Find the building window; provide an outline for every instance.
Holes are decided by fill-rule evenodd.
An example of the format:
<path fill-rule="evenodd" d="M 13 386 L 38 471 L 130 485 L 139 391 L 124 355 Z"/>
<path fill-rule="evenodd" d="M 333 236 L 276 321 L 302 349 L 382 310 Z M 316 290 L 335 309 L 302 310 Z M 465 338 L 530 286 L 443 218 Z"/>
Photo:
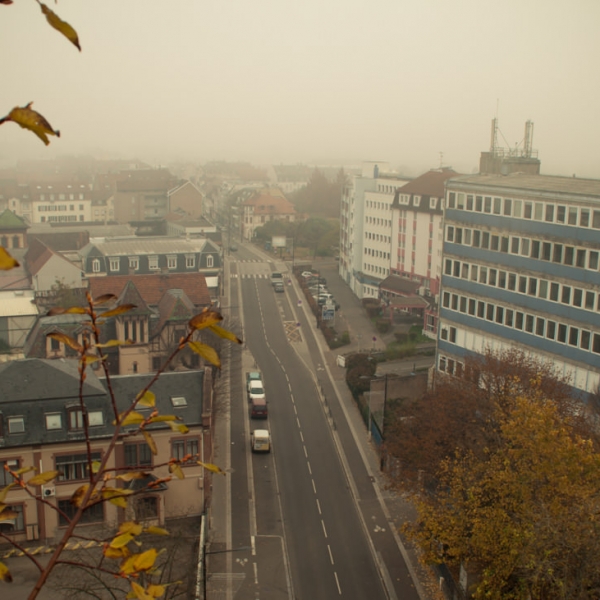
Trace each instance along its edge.
<path fill-rule="evenodd" d="M 10 417 L 7 419 L 8 431 L 9 434 L 15 434 L 24 433 L 25 431 L 24 421 L 24 417 L 18 416 L 20 417 Z"/>
<path fill-rule="evenodd" d="M 45 414 L 46 428 L 48 430 L 58 430 L 62 429 L 62 414 L 58 413 Z"/>
<path fill-rule="evenodd" d="M 172 255 L 168 256 L 167 257 L 167 265 L 168 269 L 176 269 L 177 265 L 177 257 Z"/>
<path fill-rule="evenodd" d="M 93 504 L 84 511 L 79 522 L 80 524 L 91 523 L 100 523 L 104 521 L 104 513 L 103 509 L 104 503 L 100 502 L 100 503 Z M 64 527 L 68 525 L 77 512 L 78 508 L 72 504 L 70 499 L 63 500 L 58 500 L 59 516 L 59 525 Z"/>
<path fill-rule="evenodd" d="M 0 532 L 8 534 L 24 531 L 24 522 L 23 507 L 22 503 L 17 505 L 12 505 L 6 506 L 6 510 L 11 510 L 15 515 L 13 518 L 0 521 Z"/>
<path fill-rule="evenodd" d="M 6 465 L 9 468 L 14 471 L 18 470 L 20 466 L 18 459 L 8 460 L 0 461 L 0 488 L 8 485 L 14 481 L 13 477 L 5 468 Z"/>
<path fill-rule="evenodd" d="M 186 268 L 194 268 L 195 266 L 195 256 L 193 255 L 186 255 Z"/>
<path fill-rule="evenodd" d="M 158 257 L 157 255 L 153 255 L 148 257 L 148 268 L 151 270 L 159 270 Z"/>
<path fill-rule="evenodd" d="M 186 456 L 192 456 L 185 462 L 189 464 L 195 464 L 198 459 L 199 449 L 199 442 L 198 438 L 189 438 L 191 439 L 176 440 L 172 441 L 172 457 L 180 461 Z"/>
<path fill-rule="evenodd" d="M 129 268 L 134 270 L 138 270 L 139 268 L 139 258 L 137 257 L 129 257 Z"/>
<path fill-rule="evenodd" d="M 141 467 L 152 466 L 152 454 L 148 445 L 145 443 L 128 443 L 124 444 L 124 450 L 125 466 L 130 467 Z"/>
<path fill-rule="evenodd" d="M 120 269 L 120 259 L 117 257 L 111 257 L 109 260 L 110 270 L 113 271 L 119 271 Z"/>
<path fill-rule="evenodd" d="M 104 425 L 104 420 L 103 413 L 100 409 L 96 411 L 88 411 L 88 425 L 91 427 L 100 426 Z"/>
<path fill-rule="evenodd" d="M 214 265 L 214 259 L 212 255 L 208 255 L 207 258 L 207 268 L 212 268 Z"/>
<path fill-rule="evenodd" d="M 57 481 L 70 481 L 83 480 L 89 477 L 88 464 L 88 458 L 87 454 L 83 453 L 84 454 L 64 455 L 55 457 L 56 470 L 60 471 Z M 101 456 L 100 452 L 91 452 L 91 461 L 100 460 Z"/>
<path fill-rule="evenodd" d="M 95 258 L 92 262 L 92 271 L 95 273 L 100 272 L 100 260 L 96 259 Z"/>
<path fill-rule="evenodd" d="M 83 429 L 83 414 L 82 409 L 78 408 L 68 409 L 68 418 L 69 430 L 74 431 Z"/>

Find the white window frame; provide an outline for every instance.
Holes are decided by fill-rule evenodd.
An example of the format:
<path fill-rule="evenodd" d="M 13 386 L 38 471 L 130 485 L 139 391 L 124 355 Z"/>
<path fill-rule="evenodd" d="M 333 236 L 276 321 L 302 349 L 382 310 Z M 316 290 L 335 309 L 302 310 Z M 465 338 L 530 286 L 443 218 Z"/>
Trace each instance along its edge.
<path fill-rule="evenodd" d="M 101 268 L 100 260 L 98 259 L 93 259 L 92 262 L 92 272 L 96 273 L 100 272 Z"/>
<path fill-rule="evenodd" d="M 158 270 L 159 268 L 159 259 L 158 255 L 152 255 L 148 256 L 148 266 L 149 270 Z"/>
<path fill-rule="evenodd" d="M 109 265 L 110 271 L 119 271 L 120 269 L 120 257 L 110 257 L 109 260 Z"/>

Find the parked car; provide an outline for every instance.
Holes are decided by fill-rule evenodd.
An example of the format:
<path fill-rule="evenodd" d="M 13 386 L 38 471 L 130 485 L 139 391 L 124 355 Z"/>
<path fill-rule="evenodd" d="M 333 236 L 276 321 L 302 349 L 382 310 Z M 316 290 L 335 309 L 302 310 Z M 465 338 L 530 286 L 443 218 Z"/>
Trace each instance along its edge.
<path fill-rule="evenodd" d="M 283 284 L 283 274 L 279 272 L 274 272 L 272 273 L 271 274 L 271 281 L 272 285 L 274 285 L 279 282 Z"/>
<path fill-rule="evenodd" d="M 285 288 L 283 282 L 274 282 L 273 285 L 274 291 L 280 293 L 284 292 Z"/>
<path fill-rule="evenodd" d="M 271 452 L 271 440 L 269 430 L 264 430 L 258 429 L 251 432 L 251 448 L 252 452 Z"/>
<path fill-rule="evenodd" d="M 302 277 L 306 279 L 314 277 L 315 275 L 316 274 L 311 271 L 303 271 L 301 274 Z"/>
<path fill-rule="evenodd" d="M 229 251 L 236 252 L 238 250 L 238 246 L 234 244 L 230 244 L 229 249 L 231 250 Z"/>

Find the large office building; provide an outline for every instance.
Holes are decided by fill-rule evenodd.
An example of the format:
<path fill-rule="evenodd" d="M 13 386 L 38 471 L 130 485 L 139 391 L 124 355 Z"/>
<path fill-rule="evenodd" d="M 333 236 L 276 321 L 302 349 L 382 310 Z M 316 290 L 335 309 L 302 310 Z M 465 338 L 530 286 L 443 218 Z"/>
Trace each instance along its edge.
<path fill-rule="evenodd" d="M 447 181 L 437 366 L 440 371 L 457 374 L 467 354 L 516 346 L 553 362 L 560 372 L 569 377 L 572 387 L 584 397 L 598 391 L 600 378 L 600 180 L 538 175 L 534 166 L 520 170 L 499 168 L 495 172 L 452 178 Z M 490 155 L 482 155 L 482 164 Z"/>

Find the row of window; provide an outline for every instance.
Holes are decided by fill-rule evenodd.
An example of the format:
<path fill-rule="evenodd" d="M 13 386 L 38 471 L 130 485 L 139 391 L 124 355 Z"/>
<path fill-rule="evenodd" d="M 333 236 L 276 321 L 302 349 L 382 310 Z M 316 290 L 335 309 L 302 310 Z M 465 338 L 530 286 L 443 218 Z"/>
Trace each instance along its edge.
<path fill-rule="evenodd" d="M 387 228 L 391 228 L 391 220 L 387 219 L 383 219 L 375 217 L 367 216 L 365 220 L 366 223 L 369 224 L 377 226 L 383 226 Z"/>
<path fill-rule="evenodd" d="M 37 210 L 40 212 L 54 212 L 58 211 L 60 212 L 69 210 L 74 211 L 76 205 L 70 204 L 67 209 L 67 205 L 52 205 L 38 205 Z M 79 203 L 79 209 L 80 211 L 84 210 L 84 205 Z"/>
<path fill-rule="evenodd" d="M 20 415 L 4 417 L 0 413 L 0 437 L 4 436 L 4 427 L 8 434 L 20 434 L 26 431 L 25 417 Z M 79 407 L 71 407 L 66 410 L 66 424 L 68 431 L 81 431 L 84 427 L 84 418 L 82 409 Z M 64 428 L 63 421 L 64 413 L 58 412 L 45 413 L 45 426 L 46 430 L 61 430 Z M 104 412 L 101 410 L 88 410 L 87 417 L 88 427 L 98 427 L 105 425 Z M 185 408 L 187 405 L 187 399 L 183 396 L 170 396 L 172 408 Z M 143 325 L 141 331 L 143 335 Z"/>
<path fill-rule="evenodd" d="M 484 213 L 516 218 L 588 228 L 600 229 L 600 210 L 593 210 L 589 208 L 549 202 L 531 201 L 497 197 L 475 195 L 453 192 L 448 192 L 448 208 Z"/>
<path fill-rule="evenodd" d="M 365 239 L 369 240 L 373 240 L 386 243 L 391 243 L 391 236 L 384 235 L 365 231 Z"/>
<path fill-rule="evenodd" d="M 51 201 L 54 201 L 58 195 L 58 200 L 66 200 L 66 194 L 60 194 L 56 195 L 54 194 L 49 194 L 47 198 Z M 80 200 L 84 200 L 84 193 L 75 194 L 71 193 L 68 199 L 71 200 L 75 200 L 76 198 Z M 41 202 L 47 199 L 45 194 L 40 194 L 39 198 Z"/>
<path fill-rule="evenodd" d="M 387 268 L 376 265 L 373 265 L 365 263 L 364 266 L 364 270 L 367 272 L 383 276 L 385 277 L 389 275 L 389 269 Z"/>
<path fill-rule="evenodd" d="M 411 196 L 407 194 L 399 194 L 399 203 L 402 205 L 409 205 Z M 429 197 L 429 208 L 436 209 L 438 204 L 438 198 L 434 197 Z M 421 196 L 417 195 L 412 195 L 412 201 L 413 199 L 412 206 L 419 207 L 421 203 Z"/>
<path fill-rule="evenodd" d="M 487 231 L 448 226 L 446 233 L 446 241 L 458 244 L 518 255 L 554 263 L 590 269 L 597 271 L 600 264 L 598 251 L 564 244 L 514 236 L 492 234 Z"/>
<path fill-rule="evenodd" d="M 50 216 L 46 217 L 44 216 L 40 217 L 40 222 L 75 222 L 77 221 L 84 222 L 84 215 L 62 215 L 58 216 Z"/>
<path fill-rule="evenodd" d="M 466 314 L 510 328 L 519 330 L 557 342 L 600 354 L 600 334 L 583 328 L 559 322 L 555 320 L 487 302 L 447 292 L 443 292 L 442 306 L 447 309 Z M 440 338 L 456 344 L 456 327 L 441 326 Z"/>
<path fill-rule="evenodd" d="M 586 290 L 573 286 L 531 276 L 522 275 L 512 272 L 450 259 L 446 259 L 444 263 L 444 274 L 519 293 L 546 300 L 593 311 L 600 311 L 600 294 L 591 290 Z"/>
<path fill-rule="evenodd" d="M 369 248 L 365 248 L 364 250 L 364 254 L 370 256 L 372 256 L 389 260 L 391 255 L 387 252 L 384 252 L 380 250 Z"/>
<path fill-rule="evenodd" d="M 109 257 L 109 271 L 119 272 L 121 267 L 121 257 Z M 152 255 L 148 257 L 148 268 L 151 270 L 159 270 L 159 255 Z M 177 255 L 171 255 L 167 257 L 167 269 L 177 269 Z M 139 270 L 139 257 L 128 257 L 128 261 L 129 269 L 135 270 Z M 185 257 L 185 264 L 186 268 L 195 268 L 195 262 L 196 258 L 193 254 Z M 101 272 L 101 263 L 100 259 L 92 259 L 92 272 Z M 214 268 L 214 257 L 208 254 L 206 268 Z"/>

